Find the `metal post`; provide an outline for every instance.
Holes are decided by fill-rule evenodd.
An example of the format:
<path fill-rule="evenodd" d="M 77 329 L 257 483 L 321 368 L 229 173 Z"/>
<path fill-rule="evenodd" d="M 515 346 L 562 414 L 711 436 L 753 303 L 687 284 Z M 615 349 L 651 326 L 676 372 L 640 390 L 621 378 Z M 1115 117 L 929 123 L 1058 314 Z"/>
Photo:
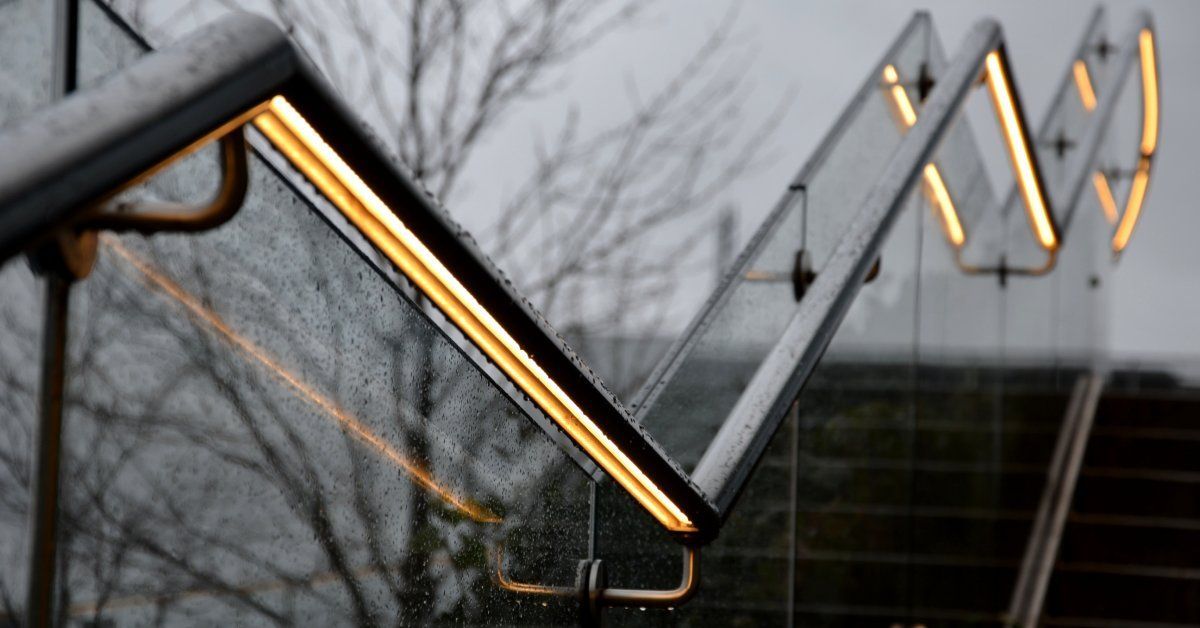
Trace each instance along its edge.
<path fill-rule="evenodd" d="M 799 412 L 799 400 L 793 402 L 787 419 L 791 424 L 789 495 L 789 511 L 788 515 L 789 535 L 789 554 L 787 574 L 788 586 L 786 627 L 791 628 L 795 626 L 797 583 L 798 541 L 797 537 L 798 533 L 799 481 L 800 448 L 801 430 Z"/>
<path fill-rule="evenodd" d="M 46 284 L 41 386 L 39 396 L 39 413 L 31 478 L 30 544 L 26 617 L 29 628 L 47 627 L 54 624 L 53 607 L 55 577 L 57 571 L 62 427 L 70 289 L 74 281 L 70 253 L 63 248 L 74 245 L 74 238 L 64 237 L 49 245 L 34 257 L 41 257 Z M 77 82 L 79 0 L 57 0 L 54 17 L 54 63 L 53 98 L 58 101 L 75 90 Z"/>
<path fill-rule="evenodd" d="M 733 265 L 735 259 L 737 220 L 736 208 L 732 205 L 726 205 L 722 209 L 718 218 L 716 233 L 716 241 L 714 277 L 714 285 L 719 288 L 724 277 Z"/>
<path fill-rule="evenodd" d="M 54 100 L 58 100 L 75 91 L 77 84 L 79 8 L 78 0 L 57 0 L 54 17 L 54 37 L 53 94 Z"/>
<path fill-rule="evenodd" d="M 31 628 L 53 625 L 52 604 L 57 558 L 58 508 L 62 423 L 69 294 L 73 279 L 60 270 L 46 273 L 46 292 L 39 422 L 37 428 L 35 457 L 32 478 L 31 544 L 28 582 L 27 625 Z"/>

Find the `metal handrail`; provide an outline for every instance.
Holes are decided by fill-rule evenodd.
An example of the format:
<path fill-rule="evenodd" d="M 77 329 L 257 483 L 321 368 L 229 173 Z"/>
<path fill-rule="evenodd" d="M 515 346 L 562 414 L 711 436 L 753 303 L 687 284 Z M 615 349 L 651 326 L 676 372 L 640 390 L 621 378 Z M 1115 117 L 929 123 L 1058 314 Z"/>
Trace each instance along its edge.
<path fill-rule="evenodd" d="M 744 276 L 751 272 L 753 263 L 768 244 L 779 225 L 794 211 L 793 201 L 804 194 L 805 187 L 822 168 L 858 114 L 877 93 L 879 72 L 895 57 L 915 30 L 922 27 L 931 28 L 931 19 L 926 11 L 918 11 L 911 17 L 867 76 L 847 105 L 792 180 L 787 189 L 723 277 L 721 281 L 680 336 L 661 359 L 636 397 L 637 417 L 643 421 L 667 383 L 676 376 L 686 360 L 697 347 L 704 331 L 710 327 L 729 301 Z"/>
<path fill-rule="evenodd" d="M 726 517 L 789 407 L 822 356 L 872 266 L 922 167 L 929 162 L 938 142 L 952 124 L 988 52 L 1003 47 L 1002 33 L 996 23 L 986 19 L 972 30 L 923 107 L 916 125 L 909 131 L 863 207 L 797 307 L 789 325 L 759 367 L 704 454 L 692 477 Z M 1057 204 L 1068 211 L 1067 220 L 1079 202 L 1113 114 L 1123 81 L 1137 55 L 1136 45 L 1124 50 L 1116 71 L 1117 83 L 1107 89 L 1091 119 L 1072 161 L 1067 195 Z M 1153 28 L 1149 14 L 1141 11 L 1126 42 L 1136 42 L 1139 31 Z M 1050 267 L 1022 270 L 1004 269 L 1009 274 L 1044 274 Z M 1090 21 L 1101 19 L 1098 11 Z"/>
<path fill-rule="evenodd" d="M 400 170 L 326 85 L 318 73 L 277 27 L 260 18 L 238 13 L 212 24 L 175 46 L 154 53 L 102 85 L 57 104 L 0 133 L 0 261 L 34 249 L 64 231 L 96 228 L 96 205 L 188 150 L 227 134 L 266 113 L 282 92 L 322 126 L 331 148 L 353 160 L 361 183 L 380 192 L 392 207 L 404 207 L 408 229 L 440 250 L 450 272 L 476 288 L 474 296 L 521 339 L 521 350 L 532 356 L 595 422 L 605 438 L 627 456 L 681 510 L 691 527 L 676 533 L 676 538 L 692 549 L 715 537 L 771 438 L 848 311 L 921 174 L 959 114 L 989 55 L 1004 48 L 1001 27 L 989 19 L 976 24 L 923 105 L 920 118 L 904 137 L 840 242 L 806 291 L 786 329 L 761 364 L 691 476 L 684 472 L 482 255 L 445 213 Z M 826 160 L 851 118 L 873 90 L 884 58 L 782 199 L 679 345 L 669 355 L 643 397 L 647 403 L 676 372 L 699 330 L 703 330 L 726 302 L 738 277 L 788 210 L 791 199 Z M 1091 167 L 1120 89 L 1108 92 L 1078 151 L 1079 172 Z M 919 13 L 910 20 L 888 55 L 916 28 L 930 23 L 927 14 Z M 680 591 L 663 597 L 683 601 L 695 587 L 689 575 Z M 1067 204 L 1077 203 L 1085 179 L 1077 177 Z M 696 574 L 694 551 L 685 562 L 685 574 Z M 646 594 L 637 591 L 618 594 L 613 602 Z"/>
<path fill-rule="evenodd" d="M 1055 122 L 1061 109 L 1066 106 L 1071 97 L 1070 92 L 1075 89 L 1071 67 L 1075 60 L 1086 58 L 1088 49 L 1091 45 L 1091 40 L 1097 30 L 1101 28 L 1105 19 L 1105 10 L 1103 6 L 1096 6 L 1075 48 L 1067 69 L 1060 78 L 1051 106 L 1045 114 L 1036 134 L 1036 141 L 1040 143 L 1048 141 L 1049 136 L 1053 134 Z M 1059 206 L 1064 213 L 1060 218 L 1059 224 L 1065 235 L 1070 230 L 1073 220 L 1075 209 L 1078 203 L 1066 202 Z M 1002 209 L 1005 215 L 1014 211 L 1019 202 L 1019 194 L 1014 185 L 1009 191 Z"/>
<path fill-rule="evenodd" d="M 1101 95 L 1083 135 L 1075 145 L 1067 165 L 1068 183 L 1062 188 L 1067 193 L 1056 203 L 1063 213 L 1058 222 L 1065 238 L 1074 221 L 1074 216 L 1095 169 L 1096 160 L 1127 80 L 1138 57 L 1138 35 L 1143 30 L 1154 30 L 1153 20 L 1147 11 L 1138 11 L 1125 35 L 1118 39 L 1116 65 L 1109 73 L 1114 79 Z M 1042 142 L 1052 131 L 1058 109 L 1064 105 L 1075 86 L 1070 64 L 1059 82 L 1051 107 L 1038 130 L 1037 139 Z M 1075 49 L 1071 62 L 1085 58 L 1090 35 L 1104 17 L 1103 7 L 1096 7 L 1083 36 Z M 1020 203 L 1018 191 L 1014 185 L 1007 194 L 1001 210 L 1003 216 L 1010 215 Z M 1053 267 L 1054 261 L 1052 257 L 1046 266 L 1023 274 L 1043 274 Z M 1020 270 L 1006 269 L 1009 274 L 1021 274 Z"/>
<path fill-rule="evenodd" d="M 1101 393 L 1108 377 L 1105 372 L 1093 372 L 1079 377 L 1073 390 L 1048 469 L 1047 480 L 1025 549 L 1007 614 L 1009 624 L 1032 628 L 1038 625 L 1077 482 L 1085 456 Z"/>
<path fill-rule="evenodd" d="M 905 136 L 865 202 L 801 302 L 781 338 L 762 363 L 699 463 L 693 476 L 698 485 L 714 500 L 723 515 L 728 514 L 784 415 L 827 346 L 854 299 L 916 182 L 977 82 L 986 57 L 1003 43 L 1000 26 L 993 20 L 983 20 L 969 32 L 962 47 L 926 101 L 918 121 Z"/>
<path fill-rule="evenodd" d="M 683 523 L 670 530 L 687 543 L 703 542 L 717 533 L 715 509 L 684 473 L 529 304 L 512 287 L 440 207 L 390 157 L 282 31 L 268 20 L 247 14 L 232 14 L 199 30 L 178 43 L 148 55 L 110 79 L 13 124 L 0 134 L 0 261 L 33 250 L 61 233 L 127 225 L 129 219 L 96 213 L 95 207 L 177 157 L 251 123 L 266 134 L 266 124 L 299 124 L 318 134 L 318 145 L 353 170 L 354 183 L 403 219 L 402 229 L 435 256 L 437 265 L 470 293 L 465 298 L 487 318 L 485 334 L 504 333 L 509 339 L 492 344 L 529 363 L 514 363 L 543 379 L 532 383 L 554 407 L 540 406 L 558 427 L 575 440 L 597 466 L 624 474 L 627 486 L 646 485 L 644 499 L 662 499 L 662 513 Z M 399 286 L 401 279 L 377 254 L 365 256 Z M 326 191 L 303 185 L 311 201 Z M 283 121 L 280 106 L 290 109 L 297 119 Z M 486 372 L 492 373 L 482 357 L 472 354 Z M 514 386 L 532 397 L 533 393 L 516 382 Z M 563 440 L 557 430 L 550 428 L 552 438 Z"/>
<path fill-rule="evenodd" d="M 942 135 L 948 130 L 987 54 L 1004 46 L 1000 28 L 994 22 L 984 21 L 972 31 L 923 108 L 919 119 L 907 136 L 854 222 L 806 294 L 780 340 L 765 359 L 702 458 L 693 476 L 698 484 L 714 500 L 723 515 L 727 515 L 787 409 L 828 345 L 854 298 L 913 185 L 922 167 L 929 161 Z M 1077 205 L 1120 89 L 1108 91 L 1078 150 L 1065 207 Z M 1137 29 L 1149 28 L 1149 17 L 1142 13 Z M 1126 76 L 1132 57 L 1126 54 L 1120 72 Z M 1049 269 L 1032 269 L 1030 274 L 1040 274 Z"/>
<path fill-rule="evenodd" d="M 205 28 L 178 44 L 149 55 L 124 72 L 95 87 L 73 95 L 5 128 L 0 137 L 7 149 L 0 158 L 0 261 L 37 246 L 55 233 L 87 219 L 92 209 L 147 173 L 193 146 L 223 135 L 218 131 L 233 121 L 244 122 L 249 109 L 270 97 L 272 90 L 298 71 L 300 65 L 286 37 L 267 21 L 256 19 L 223 21 L 220 28 Z"/>

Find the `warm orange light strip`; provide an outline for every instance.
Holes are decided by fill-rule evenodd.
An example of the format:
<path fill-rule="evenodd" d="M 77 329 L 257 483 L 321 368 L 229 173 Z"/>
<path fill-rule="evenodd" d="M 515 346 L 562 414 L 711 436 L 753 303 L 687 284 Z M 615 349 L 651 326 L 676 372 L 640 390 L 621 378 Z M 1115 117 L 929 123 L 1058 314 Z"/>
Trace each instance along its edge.
<path fill-rule="evenodd" d="M 146 282 L 184 307 L 192 317 L 243 354 L 262 365 L 269 374 L 286 385 L 302 399 L 332 418 L 355 439 L 379 453 L 402 469 L 414 482 L 456 508 L 473 520 L 484 523 L 500 523 L 503 519 L 486 508 L 460 496 L 443 487 L 420 465 L 410 460 L 353 416 L 284 368 L 275 358 L 231 328 L 215 313 L 176 283 L 155 269 L 151 264 L 128 249 L 113 236 L 101 235 L 101 242 L 141 274 Z"/>
<path fill-rule="evenodd" d="M 915 110 L 912 105 L 903 86 L 897 84 L 892 86 L 891 91 L 903 121 L 906 127 L 910 128 L 915 125 L 917 118 Z"/>
<path fill-rule="evenodd" d="M 1097 105 L 1097 100 L 1086 62 L 1081 59 L 1077 59 L 1073 65 L 1073 73 L 1083 107 L 1089 112 L 1093 111 Z"/>
<path fill-rule="evenodd" d="M 955 247 L 961 247 L 965 241 L 965 234 L 962 227 L 944 182 L 937 168 L 932 164 L 927 164 L 924 169 L 924 177 L 929 190 L 931 203 L 940 210 L 940 214 L 943 220 L 943 227 L 948 238 Z"/>
<path fill-rule="evenodd" d="M 957 248 L 965 243 L 965 234 L 948 190 L 936 166 L 932 163 L 925 166 L 924 171 L 925 189 L 931 205 L 938 211 L 944 232 L 948 240 Z M 898 72 L 893 65 L 889 64 L 883 70 L 884 82 L 888 84 L 896 114 L 906 129 L 913 127 L 917 120 L 917 115 L 905 88 L 899 82 Z"/>
<path fill-rule="evenodd" d="M 899 75 L 894 65 L 888 64 L 883 71 L 884 81 L 889 87 L 896 113 L 903 125 L 907 129 L 915 125 L 917 119 L 917 115 L 905 88 L 899 82 Z"/>
<path fill-rule="evenodd" d="M 1143 128 L 1138 165 L 1134 173 L 1127 201 L 1111 243 L 1113 252 L 1119 254 L 1126 248 L 1139 219 L 1149 183 L 1151 159 L 1157 147 L 1159 128 L 1159 101 L 1156 56 L 1152 30 L 1142 29 L 1139 33 L 1139 54 L 1141 66 L 1143 105 Z M 1110 203 L 1114 217 L 1116 205 L 1110 189 L 1103 193 L 1097 184 L 1097 192 L 1107 217 L 1110 213 Z M 1115 218 L 1110 217 L 1110 222 L 1116 222 Z M 1103 178 L 1103 174 L 1097 173 L 1097 177 Z M 1104 183 L 1107 190 L 1107 179 Z"/>
<path fill-rule="evenodd" d="M 1112 240 L 1112 246 L 1114 253 L 1120 253 L 1128 244 L 1140 215 L 1141 208 L 1144 202 L 1149 180 L 1150 161 L 1148 157 L 1144 157 L 1139 160 L 1139 165 L 1134 175 L 1130 190 L 1130 196 L 1123 215 Z"/>
<path fill-rule="evenodd" d="M 598 427 L 519 345 L 516 341 L 338 154 L 285 98 L 276 95 L 270 102 L 268 111 L 255 118 L 254 123 L 284 156 L 301 172 L 469 338 L 589 455 L 663 525 L 673 531 L 695 531 L 691 521 Z"/>
<path fill-rule="evenodd" d="M 1141 154 L 1131 185 L 1129 198 L 1112 242 L 1113 253 L 1120 253 L 1127 246 L 1139 218 L 1144 203 L 1150 175 L 1150 161 L 1157 147 L 1159 128 L 1159 98 L 1155 47 L 1152 32 L 1149 28 L 1139 31 L 1139 52 L 1141 65 L 1143 100 L 1143 130 L 1140 148 Z"/>
<path fill-rule="evenodd" d="M 1021 128 L 1014 97 L 998 51 L 991 51 L 986 58 L 986 79 L 996 112 L 1002 126 L 1019 187 L 1025 204 L 1032 229 L 1037 240 L 1046 250 L 1055 250 L 1058 246 L 1058 240 L 1049 213 L 1046 201 L 1034 169 L 1032 154 Z"/>
<path fill-rule="evenodd" d="M 885 84 L 888 88 L 894 112 L 905 130 L 914 126 L 917 120 L 917 115 L 905 88 L 900 83 L 900 77 L 894 65 L 889 64 L 884 67 L 882 74 Z"/>
<path fill-rule="evenodd" d="M 1093 183 L 1098 197 L 1099 203 L 1105 216 L 1109 223 L 1114 225 L 1117 223 L 1118 217 L 1116 202 L 1110 187 L 1106 176 L 1100 171 L 1096 171 L 1093 175 Z"/>
<path fill-rule="evenodd" d="M 1155 153 L 1158 137 L 1159 96 L 1155 53 L 1155 49 L 1152 32 L 1148 29 L 1142 29 L 1139 34 L 1139 49 L 1143 87 L 1143 130 L 1141 146 L 1142 155 L 1147 157 Z"/>

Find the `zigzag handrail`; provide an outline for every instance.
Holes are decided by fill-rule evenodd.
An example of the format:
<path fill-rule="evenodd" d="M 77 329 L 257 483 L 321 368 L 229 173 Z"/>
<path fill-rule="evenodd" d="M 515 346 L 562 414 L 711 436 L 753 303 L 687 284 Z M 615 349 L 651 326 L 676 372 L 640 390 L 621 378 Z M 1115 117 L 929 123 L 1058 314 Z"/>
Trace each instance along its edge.
<path fill-rule="evenodd" d="M 799 303 L 789 325 L 755 373 L 705 453 L 692 477 L 726 517 L 790 404 L 820 358 L 868 272 L 914 181 L 920 177 L 949 244 L 963 272 L 1040 275 L 1049 272 L 1064 241 L 1065 225 L 1059 225 L 1051 207 L 1006 58 L 999 25 L 986 20 L 974 28 L 919 112 L 914 105 L 903 80 L 891 64 L 883 67 L 878 80 L 906 137 L 864 207 Z M 1033 237 L 1048 256 L 1045 264 L 1030 268 L 972 266 L 963 262 L 960 254 L 968 237 L 932 153 L 952 118 L 946 113 L 961 106 L 970 85 L 987 84 L 1001 126 Z M 1158 93 L 1153 31 L 1148 13 L 1139 13 L 1135 32 L 1143 73 L 1143 138 L 1130 206 L 1113 238 L 1114 252 L 1127 242 L 1145 196 L 1150 160 L 1156 146 Z M 1096 152 L 1111 120 L 1119 89 L 1107 93 L 1090 120 L 1066 188 L 1068 193 L 1059 202 L 1068 220 L 1093 169 Z M 925 127 L 927 133 L 917 136 L 929 116 L 940 116 Z M 914 136 L 925 150 L 913 147 Z M 1118 66 L 1122 75 L 1128 68 Z"/>
<path fill-rule="evenodd" d="M 994 20 L 979 21 L 917 112 L 896 98 L 907 131 L 848 230 L 800 300 L 789 323 L 749 383 L 691 475 L 683 471 L 462 234 L 461 230 L 394 164 L 281 31 L 262 18 L 237 13 L 212 24 L 174 46 L 149 55 L 105 83 L 48 108 L 0 133 L 0 261 L 35 249 L 60 234 L 92 230 L 95 203 L 219 131 L 252 124 L 313 189 L 336 208 L 348 226 L 376 252 L 381 275 L 397 270 L 442 312 L 485 371 L 496 368 L 577 447 L 686 547 L 696 548 L 715 538 L 776 428 L 843 319 L 915 185 L 924 176 L 953 246 L 960 248 L 966 234 L 953 228 L 951 199 L 936 188 L 941 177 L 931 160 L 975 85 L 988 85 L 1036 240 L 1050 253 L 1062 245 L 1005 51 L 1002 30 Z M 1143 66 L 1147 117 L 1133 194 L 1117 231 L 1124 247 L 1140 213 L 1157 139 L 1157 73 L 1148 16 L 1138 39 L 1152 57 Z M 1093 157 L 1106 129 L 1093 122 L 1083 154 Z M 1104 94 L 1097 120 L 1111 119 L 1118 89 Z M 898 97 L 899 77 L 883 68 L 883 83 Z M 637 592 L 622 591 L 610 603 L 637 605 Z M 907 28 L 929 19 L 920 13 Z"/>
<path fill-rule="evenodd" d="M 1138 58 L 1142 81 L 1142 131 L 1136 165 L 1131 171 L 1132 181 L 1123 211 L 1119 212 L 1109 181 L 1116 173 L 1092 166 L 1094 156 L 1088 155 L 1081 159 L 1072 178 L 1076 189 L 1089 174 L 1104 216 L 1115 227 L 1110 246 L 1117 257 L 1126 247 L 1138 221 L 1146 197 L 1159 130 L 1159 104 L 1157 58 L 1152 21 L 1148 13 L 1139 12 L 1132 32 L 1117 43 L 1118 62 L 1114 72 L 1115 84 L 1104 101 L 1098 100 L 1087 56 L 1093 29 L 1100 24 L 1104 11 L 1097 6 L 1061 85 L 1059 99 L 1066 97 L 1065 88 L 1073 86 L 1081 105 L 1090 116 L 1088 121 L 1097 128 L 1104 129 L 1110 124 L 1117 97 L 1121 92 L 1133 58 Z M 1045 262 L 1035 267 L 981 266 L 965 262 L 963 252 L 966 241 L 966 234 L 953 197 L 936 164 L 931 162 L 924 169 L 924 190 L 930 206 L 938 216 L 946 239 L 954 250 L 954 260 L 962 271 L 973 274 L 1003 273 L 1008 274 L 1043 275 L 1052 270 L 1056 262 L 1058 247 L 1055 236 L 1065 228 L 1058 226 L 1053 213 L 1049 212 L 1043 226 L 1039 224 L 1040 213 L 1031 205 L 1023 183 L 1019 179 L 1015 186 L 1025 204 L 1031 233 L 1048 255 Z M 905 86 L 895 68 L 889 64 L 883 73 L 882 84 L 898 124 L 904 130 L 914 125 L 918 115 Z M 1045 128 L 1054 121 L 1054 115 L 1063 103 L 1056 101 L 1047 114 Z M 1064 209 L 1069 221 L 1077 201 L 1072 199 Z M 1104 39 L 1100 45 L 1106 48 L 1113 45 Z M 1015 192 L 1009 195 L 1010 202 L 1018 196 Z"/>

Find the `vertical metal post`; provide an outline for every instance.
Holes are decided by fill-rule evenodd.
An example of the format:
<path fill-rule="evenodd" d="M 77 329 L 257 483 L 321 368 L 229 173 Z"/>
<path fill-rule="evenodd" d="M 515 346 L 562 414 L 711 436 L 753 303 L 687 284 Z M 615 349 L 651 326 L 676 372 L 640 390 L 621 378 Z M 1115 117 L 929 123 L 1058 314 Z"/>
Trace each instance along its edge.
<path fill-rule="evenodd" d="M 721 209 L 718 219 L 716 234 L 716 241 L 714 277 L 714 285 L 719 286 L 725 275 L 731 268 L 735 259 L 737 220 L 736 208 L 732 205 L 726 205 Z"/>
<path fill-rule="evenodd" d="M 69 253 L 61 247 L 72 246 L 74 238 L 61 238 L 36 255 L 46 280 L 46 290 L 41 383 L 32 473 L 28 593 L 26 610 L 27 626 L 34 628 L 48 627 L 54 624 L 53 605 L 58 558 L 59 505 L 63 407 L 70 289 L 74 281 L 70 263 L 65 260 Z M 57 0 L 54 13 L 53 100 L 59 100 L 74 91 L 77 84 L 79 7 L 78 0 Z"/>
<path fill-rule="evenodd" d="M 64 271 L 47 272 L 41 386 L 39 402 L 40 408 L 32 482 L 31 550 L 28 584 L 27 625 L 31 628 L 53 625 L 54 584 L 57 560 L 58 508 L 62 423 L 69 294 L 73 280 Z"/>
<path fill-rule="evenodd" d="M 79 0 L 57 0 L 55 8 L 53 30 L 54 35 L 53 68 L 54 75 L 52 88 L 54 100 L 60 100 L 77 88 L 79 8 Z"/>
<path fill-rule="evenodd" d="M 787 420 L 791 426 L 789 496 L 789 508 L 788 523 L 790 532 L 789 537 L 789 556 L 787 574 L 788 586 L 786 627 L 792 628 L 795 624 L 798 551 L 798 509 L 799 503 L 798 496 L 799 484 L 798 480 L 800 459 L 799 454 L 801 430 L 798 408 L 799 400 L 793 402 Z"/>

